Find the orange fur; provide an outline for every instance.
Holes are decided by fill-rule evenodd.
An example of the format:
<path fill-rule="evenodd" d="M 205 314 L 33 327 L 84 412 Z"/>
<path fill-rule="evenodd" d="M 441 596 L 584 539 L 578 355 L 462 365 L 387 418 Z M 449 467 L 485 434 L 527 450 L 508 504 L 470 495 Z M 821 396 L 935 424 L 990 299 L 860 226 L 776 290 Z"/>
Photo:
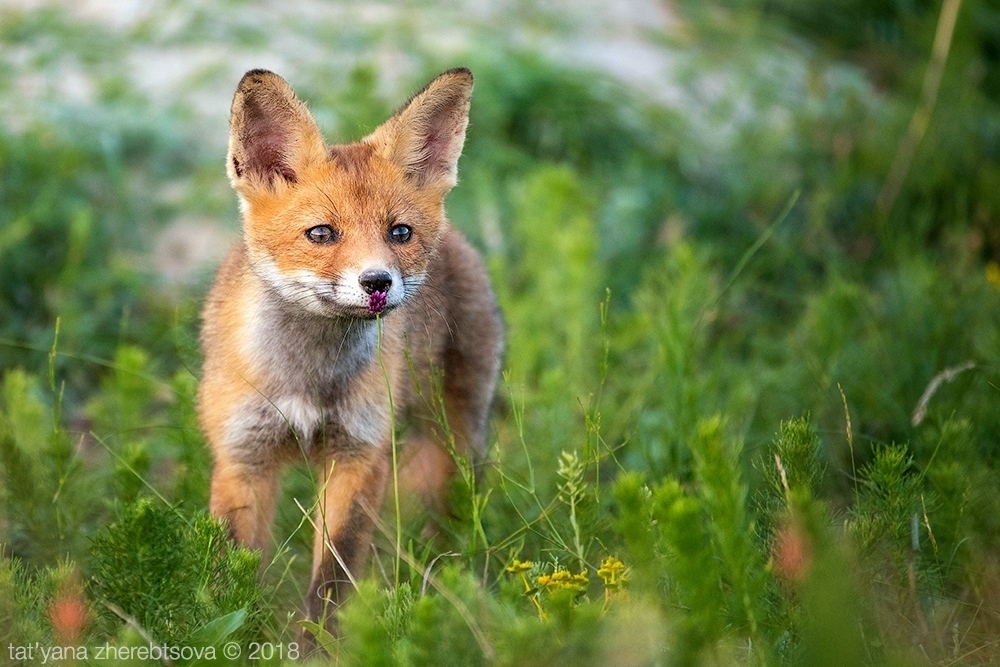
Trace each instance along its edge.
<path fill-rule="evenodd" d="M 442 73 L 372 134 L 354 144 L 327 146 L 307 109 L 282 78 L 261 69 L 246 73 L 233 100 L 227 173 L 241 201 L 243 241 L 222 264 L 203 311 L 204 372 L 198 399 L 199 418 L 214 455 L 210 510 L 227 521 L 235 539 L 253 548 L 266 548 L 278 490 L 278 467 L 287 460 L 306 460 L 318 467 L 320 480 L 313 572 L 307 607 L 311 619 L 320 618 L 328 601 L 339 605 L 349 580 L 360 575 L 373 533 L 373 518 L 385 493 L 392 424 L 406 415 L 420 444 L 415 475 L 431 506 L 440 507 L 454 463 L 445 449 L 453 443 L 459 453 L 478 461 L 485 447 L 486 421 L 498 372 L 503 335 L 496 303 L 480 258 L 445 218 L 443 200 L 454 184 L 467 121 L 473 79 L 468 70 L 458 69 Z M 424 400 L 433 384 L 439 385 L 448 423 L 449 443 Z"/>

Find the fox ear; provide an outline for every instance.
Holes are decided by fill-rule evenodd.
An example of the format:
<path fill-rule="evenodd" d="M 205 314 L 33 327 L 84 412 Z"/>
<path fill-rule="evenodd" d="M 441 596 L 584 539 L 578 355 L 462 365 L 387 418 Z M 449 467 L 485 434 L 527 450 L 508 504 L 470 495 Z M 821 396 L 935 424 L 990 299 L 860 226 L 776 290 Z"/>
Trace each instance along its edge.
<path fill-rule="evenodd" d="M 238 85 L 231 108 L 229 145 L 227 171 L 234 188 L 242 193 L 275 186 L 278 180 L 293 184 L 298 181 L 301 170 L 307 165 L 325 159 L 326 146 L 318 127 L 303 102 L 299 100 L 283 78 L 267 70 L 255 69 L 246 73 Z"/>
<path fill-rule="evenodd" d="M 454 68 L 439 75 L 366 139 L 385 158 L 399 165 L 418 186 L 439 190 L 444 194 L 457 183 L 457 163 L 463 147 L 473 86 L 473 76 L 467 68 Z"/>

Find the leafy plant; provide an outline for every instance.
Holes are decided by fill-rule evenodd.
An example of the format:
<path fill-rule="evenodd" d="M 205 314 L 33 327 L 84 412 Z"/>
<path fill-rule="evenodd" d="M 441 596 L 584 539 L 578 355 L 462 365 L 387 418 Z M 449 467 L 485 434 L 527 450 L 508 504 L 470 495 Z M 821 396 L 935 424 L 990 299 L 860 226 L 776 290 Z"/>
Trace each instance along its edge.
<path fill-rule="evenodd" d="M 246 640 L 259 637 L 265 611 L 266 591 L 257 583 L 260 555 L 237 546 L 229 540 L 223 527 L 205 514 L 199 514 L 189 522 L 174 509 L 158 505 L 148 498 L 142 498 L 122 509 L 115 522 L 102 529 L 94 539 L 91 557 L 93 563 L 92 586 L 94 596 L 104 607 L 103 618 L 112 624 L 131 618 L 157 641 L 170 645 L 180 645 L 212 621 L 241 610 L 247 615 L 234 636 Z"/>

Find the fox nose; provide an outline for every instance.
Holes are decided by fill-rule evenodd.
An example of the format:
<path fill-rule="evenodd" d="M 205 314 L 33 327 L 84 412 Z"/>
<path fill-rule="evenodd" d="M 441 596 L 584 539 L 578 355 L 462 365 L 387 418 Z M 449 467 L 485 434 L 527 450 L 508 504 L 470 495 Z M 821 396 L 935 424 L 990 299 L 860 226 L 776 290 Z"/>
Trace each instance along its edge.
<path fill-rule="evenodd" d="M 362 272 L 358 279 L 360 284 L 367 294 L 371 294 L 378 292 L 388 292 L 392 284 L 392 277 L 387 271 L 380 269 L 369 269 Z"/>

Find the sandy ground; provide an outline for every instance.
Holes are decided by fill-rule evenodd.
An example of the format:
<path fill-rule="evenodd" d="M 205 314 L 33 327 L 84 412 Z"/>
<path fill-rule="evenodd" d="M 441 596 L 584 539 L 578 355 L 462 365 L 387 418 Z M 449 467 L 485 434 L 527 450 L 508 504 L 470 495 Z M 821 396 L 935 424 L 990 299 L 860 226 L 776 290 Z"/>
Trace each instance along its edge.
<path fill-rule="evenodd" d="M 130 42 L 121 63 L 131 79 L 155 100 L 189 99 L 199 116 L 213 116 L 226 107 L 231 91 L 217 84 L 224 79 L 235 81 L 243 71 L 255 67 L 268 67 L 291 76 L 319 59 L 376 61 L 388 87 L 406 77 L 410 63 L 399 37 L 429 52 L 444 55 L 465 52 L 485 34 L 508 44 L 532 47 L 566 64 L 603 71 L 664 102 L 677 102 L 680 94 L 671 77 L 679 55 L 663 43 L 676 21 L 665 0 L 541 0 L 484 0 L 362 3 L 318 0 L 250 3 L 227 2 L 207 3 L 190 0 L 78 0 L 0 0 L 0 8 L 33 10 L 56 8 L 79 22 L 96 24 Z M 95 94 L 86 72 L 67 61 L 58 71 L 58 81 L 42 81 L 38 72 L 21 71 L 23 99 L 29 100 L 54 87 L 66 99 L 84 102 Z M 357 48 L 331 46 L 328 40 L 331 29 L 349 38 L 342 41 Z M 240 32 L 254 32 L 253 44 L 240 44 Z M 203 34 L 190 36 L 192 24 L 200 27 Z"/>

